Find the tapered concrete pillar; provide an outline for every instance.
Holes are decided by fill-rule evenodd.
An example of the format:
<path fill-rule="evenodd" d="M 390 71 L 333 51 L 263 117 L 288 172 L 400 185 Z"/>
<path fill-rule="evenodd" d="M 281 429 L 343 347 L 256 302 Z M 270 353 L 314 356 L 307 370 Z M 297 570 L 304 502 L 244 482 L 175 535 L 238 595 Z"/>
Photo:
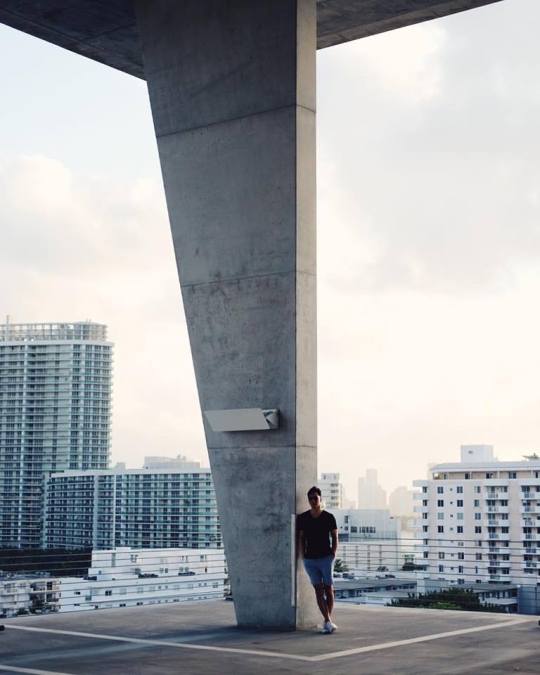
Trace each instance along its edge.
<path fill-rule="evenodd" d="M 315 97 L 316 1 L 309 0 L 139 0 L 137 10 L 147 78 L 193 359 L 237 616 L 239 625 L 289 629 L 316 622 L 315 603 L 303 572 L 297 569 L 294 540 L 294 513 L 306 508 L 305 492 L 316 480 Z M 262 414 L 238 412 L 247 409 L 279 409 L 278 428 L 244 430 L 264 419 Z"/>

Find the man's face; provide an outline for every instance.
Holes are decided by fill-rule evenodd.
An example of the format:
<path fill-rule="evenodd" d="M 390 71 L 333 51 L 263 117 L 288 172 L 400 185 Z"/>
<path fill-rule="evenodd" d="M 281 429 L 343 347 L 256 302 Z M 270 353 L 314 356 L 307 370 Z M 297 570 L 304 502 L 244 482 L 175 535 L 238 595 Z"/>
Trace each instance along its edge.
<path fill-rule="evenodd" d="M 316 508 L 320 506 L 321 500 L 321 498 L 319 494 L 315 492 L 308 494 L 308 497 L 309 503 L 312 508 Z"/>

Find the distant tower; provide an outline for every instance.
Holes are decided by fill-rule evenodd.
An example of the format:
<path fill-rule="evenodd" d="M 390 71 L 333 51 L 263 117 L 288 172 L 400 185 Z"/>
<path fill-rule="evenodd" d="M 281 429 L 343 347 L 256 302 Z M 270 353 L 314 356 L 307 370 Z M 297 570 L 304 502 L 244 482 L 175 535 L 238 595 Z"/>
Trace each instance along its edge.
<path fill-rule="evenodd" d="M 378 483 L 377 470 L 373 469 L 367 469 L 365 477 L 358 478 L 358 509 L 387 509 L 387 502 L 386 492 Z"/>
<path fill-rule="evenodd" d="M 106 326 L 89 322 L 46 324 L 11 324 L 7 321 L 0 328 L 0 487 L 2 498 L 0 502 L 0 548 L 39 548 L 42 542 L 43 516 L 43 492 L 47 473 L 69 469 L 107 469 L 109 461 L 110 437 L 112 345 L 106 338 Z"/>
<path fill-rule="evenodd" d="M 389 509 L 392 516 L 399 516 L 412 517 L 414 513 L 413 497 L 414 493 L 405 486 L 398 486 L 389 496 Z"/>

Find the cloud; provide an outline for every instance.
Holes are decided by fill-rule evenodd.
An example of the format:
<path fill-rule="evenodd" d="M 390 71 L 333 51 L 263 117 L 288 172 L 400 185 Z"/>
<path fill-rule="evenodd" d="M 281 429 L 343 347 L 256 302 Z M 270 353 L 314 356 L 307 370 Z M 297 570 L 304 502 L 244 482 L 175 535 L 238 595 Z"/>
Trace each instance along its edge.
<path fill-rule="evenodd" d="M 184 453 L 206 461 L 206 455 L 196 389 L 169 228 L 161 186 L 157 180 L 146 178 L 126 182 L 75 173 L 58 160 L 42 156 L 21 156 L 5 162 L 0 169 L 0 286 L 2 290 L 2 310 L 16 322 L 74 321 L 89 318 L 109 325 L 109 338 L 115 342 L 113 456 L 133 466 L 141 465 L 144 455 Z"/>
<path fill-rule="evenodd" d="M 325 249 L 334 240 L 344 244 L 336 255 L 341 264 L 328 266 L 326 279 L 342 292 L 409 290 L 455 293 L 500 292 L 514 285 L 521 266 L 533 263 L 540 253 L 540 168 L 540 137 L 535 131 L 540 111 L 540 97 L 532 84 L 540 78 L 540 61 L 529 56 L 536 50 L 535 21 L 520 23 L 518 36 L 510 8 L 494 7 L 424 24 L 334 48 L 325 52 L 319 93 L 320 111 L 319 236 Z M 506 38 L 510 26 L 513 30 L 512 40 Z M 538 13 L 530 3 L 527 10 Z"/>

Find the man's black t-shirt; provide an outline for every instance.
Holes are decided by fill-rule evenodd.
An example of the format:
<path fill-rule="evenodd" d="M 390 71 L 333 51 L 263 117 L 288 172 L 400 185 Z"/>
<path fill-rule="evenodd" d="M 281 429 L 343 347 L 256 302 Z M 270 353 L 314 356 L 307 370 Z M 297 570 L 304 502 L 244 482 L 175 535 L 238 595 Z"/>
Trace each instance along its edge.
<path fill-rule="evenodd" d="M 297 530 L 304 532 L 304 541 L 305 549 L 303 553 L 305 558 L 320 558 L 328 556 L 332 554 L 330 533 L 337 528 L 335 517 L 330 513 L 324 510 L 317 518 L 312 517 L 310 509 L 297 517 Z"/>

